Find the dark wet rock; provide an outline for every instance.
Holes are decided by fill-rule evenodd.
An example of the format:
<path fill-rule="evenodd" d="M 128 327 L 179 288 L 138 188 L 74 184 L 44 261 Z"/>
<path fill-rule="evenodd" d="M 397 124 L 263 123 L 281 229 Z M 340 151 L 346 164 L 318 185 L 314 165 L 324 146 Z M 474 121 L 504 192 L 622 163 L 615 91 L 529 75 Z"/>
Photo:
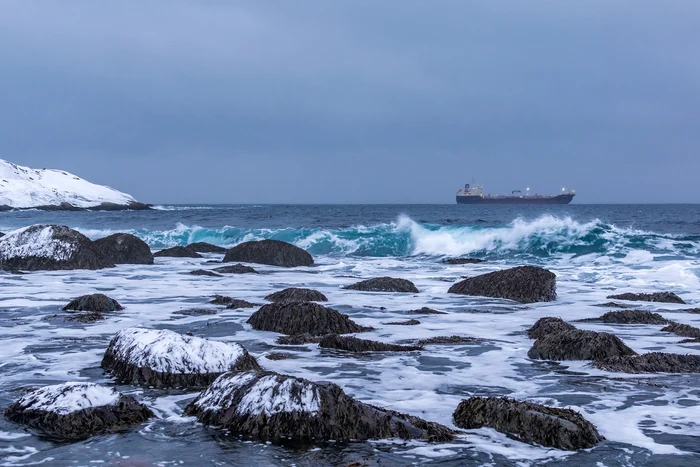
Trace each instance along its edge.
<path fill-rule="evenodd" d="M 217 310 L 211 309 L 187 309 L 183 310 L 174 311 L 173 314 L 187 316 L 201 316 L 212 315 L 217 314 Z"/>
<path fill-rule="evenodd" d="M 700 308 L 693 308 L 684 310 L 682 310 L 688 313 L 699 314 L 700 314 Z"/>
<path fill-rule="evenodd" d="M 70 382 L 57 385 L 44 387 L 27 393 L 5 411 L 5 416 L 13 421 L 27 426 L 49 436 L 64 439 L 82 439 L 106 431 L 144 422 L 155 415 L 147 407 L 137 402 L 133 397 L 120 394 L 113 389 L 91 383 Z"/>
<path fill-rule="evenodd" d="M 190 275 L 197 276 L 219 277 L 223 277 L 223 276 L 212 271 L 201 269 L 197 269 L 199 270 L 194 270 L 189 272 Z"/>
<path fill-rule="evenodd" d="M 124 309 L 117 301 L 103 294 L 98 293 L 98 294 L 85 295 L 74 299 L 63 308 L 64 311 L 82 311 L 103 312 L 120 311 Z"/>
<path fill-rule="evenodd" d="M 228 371 L 261 370 L 257 362 L 240 344 L 216 341 L 180 334 L 166 330 L 155 330 L 140 328 L 129 328 L 119 331 L 111 341 L 101 363 L 101 368 L 111 372 L 120 383 L 160 388 L 173 387 L 202 387 L 210 384 L 219 376 Z"/>
<path fill-rule="evenodd" d="M 424 307 L 415 310 L 411 310 L 406 313 L 411 314 L 424 314 L 433 315 L 448 314 L 448 313 L 429 308 L 430 307 Z"/>
<path fill-rule="evenodd" d="M 304 250 L 296 246 L 286 242 L 275 240 L 264 240 L 260 241 L 256 241 L 244 242 L 228 250 L 222 262 L 237 262 L 254 263 L 285 267 L 311 266 L 314 262 L 312 256 Z"/>
<path fill-rule="evenodd" d="M 448 258 L 440 261 L 444 264 L 454 265 L 473 264 L 478 264 L 486 261 L 481 259 L 475 258 Z"/>
<path fill-rule="evenodd" d="M 198 242 L 190 244 L 185 248 L 198 253 L 225 253 L 228 251 L 226 248 L 215 245 L 205 242 Z"/>
<path fill-rule="evenodd" d="M 259 305 L 240 299 L 233 299 L 227 303 L 226 309 L 237 309 L 254 308 Z"/>
<path fill-rule="evenodd" d="M 526 331 L 529 338 L 532 339 L 537 339 L 551 333 L 577 329 L 574 326 L 557 317 L 543 317 L 536 321 L 534 325 Z"/>
<path fill-rule="evenodd" d="M 239 263 L 238 264 L 220 267 L 214 269 L 214 271 L 224 274 L 259 274 L 253 267 L 243 265 Z"/>
<path fill-rule="evenodd" d="M 635 305 L 627 304 L 622 304 L 614 302 L 606 302 L 608 303 L 597 304 L 592 306 L 611 308 L 618 308 L 622 309 L 635 307 L 633 306 Z"/>
<path fill-rule="evenodd" d="M 324 335 L 317 336 L 313 336 L 307 333 L 305 334 L 301 334 L 286 336 L 281 336 L 276 339 L 276 343 L 280 345 L 302 345 L 312 343 L 317 344 L 323 339 Z"/>
<path fill-rule="evenodd" d="M 672 323 L 667 326 L 661 329 L 661 331 L 670 332 L 682 337 L 696 338 L 700 338 L 700 329 L 690 325 L 677 323 Z"/>
<path fill-rule="evenodd" d="M 591 448 L 604 439 L 598 432 L 596 428 L 579 413 L 570 409 L 556 408 L 507 398 L 487 397 L 472 397 L 461 402 L 454 413 L 453 418 L 456 426 L 466 429 L 475 429 L 486 427 L 494 429 L 522 442 L 565 450 L 574 450 Z"/>
<path fill-rule="evenodd" d="M 508 299 L 523 303 L 544 302 L 556 300 L 556 275 L 545 269 L 532 266 L 521 266 L 472 277 L 455 284 L 449 289 L 448 293 Z"/>
<path fill-rule="evenodd" d="M 635 355 L 636 353 L 622 342 L 618 337 L 612 334 L 574 329 L 547 334 L 537 339 L 528 353 L 528 357 L 532 359 L 553 360 L 601 360 L 613 356 Z"/>
<path fill-rule="evenodd" d="M 419 291 L 411 281 L 403 279 L 388 277 L 379 277 L 366 280 L 344 287 L 344 289 L 351 290 L 371 292 L 393 292 L 418 293 Z"/>
<path fill-rule="evenodd" d="M 700 356 L 696 355 L 686 355 L 667 353 L 654 352 L 640 355 L 611 357 L 603 360 L 594 362 L 593 365 L 600 369 L 616 372 L 635 373 L 700 373 Z"/>
<path fill-rule="evenodd" d="M 482 341 L 482 339 L 471 337 L 452 335 L 454 336 L 440 336 L 424 339 L 418 341 L 418 345 L 422 346 L 429 345 L 440 345 L 471 344 Z"/>
<path fill-rule="evenodd" d="M 688 339 L 684 339 L 678 342 L 680 344 L 699 343 L 700 343 L 700 338 L 690 338 Z"/>
<path fill-rule="evenodd" d="M 231 303 L 235 300 L 231 297 L 220 295 L 214 295 L 212 299 L 209 303 L 217 305 L 227 305 Z"/>
<path fill-rule="evenodd" d="M 113 262 L 104 256 L 91 240 L 82 234 L 65 226 L 49 225 L 35 225 L 9 233 L 0 240 L 0 266 L 5 270 L 24 270 L 28 271 L 47 270 L 63 270 L 84 269 L 95 270 L 114 266 Z"/>
<path fill-rule="evenodd" d="M 219 378 L 184 409 L 187 416 L 196 416 L 204 425 L 225 428 L 233 434 L 249 438 L 272 442 L 289 441 L 308 443 L 319 443 L 330 440 L 343 442 L 390 438 L 413 439 L 441 442 L 452 440 L 455 434 L 449 428 L 411 416 L 362 403 L 346 395 L 340 387 L 332 383 L 317 384 L 304 379 L 268 372 L 249 372 L 245 373 L 227 373 Z"/>
<path fill-rule="evenodd" d="M 270 294 L 265 297 L 266 300 L 274 302 L 290 303 L 301 302 L 324 302 L 328 301 L 327 297 L 319 291 L 305 288 L 285 288 L 287 289 Z"/>
<path fill-rule="evenodd" d="M 133 235 L 125 233 L 117 233 L 94 241 L 95 247 L 103 256 L 115 264 L 138 264 L 149 265 L 154 264 L 154 258 L 147 243 Z"/>
<path fill-rule="evenodd" d="M 643 310 L 624 310 L 620 311 L 614 311 L 608 312 L 597 318 L 590 318 L 578 320 L 580 322 L 596 322 L 620 324 L 646 324 L 659 325 L 668 324 L 669 320 L 665 319 L 662 315 Z"/>
<path fill-rule="evenodd" d="M 66 321 L 73 322 L 77 322 L 85 324 L 91 324 L 106 319 L 106 317 L 103 313 L 99 312 L 89 311 L 91 312 L 83 312 L 71 314 L 71 316 L 65 318 Z"/>
<path fill-rule="evenodd" d="M 294 354 L 288 353 L 284 353 L 272 352 L 274 353 L 267 354 L 265 357 L 270 360 L 276 361 L 289 359 L 293 359 L 297 358 Z"/>
<path fill-rule="evenodd" d="M 411 320 L 392 322 L 383 323 L 383 324 L 388 325 L 418 325 L 422 323 L 418 320 L 412 319 Z"/>
<path fill-rule="evenodd" d="M 202 258 L 202 256 L 196 252 L 185 247 L 179 246 L 175 246 L 175 247 L 164 249 L 157 252 L 152 255 L 155 257 L 168 257 L 191 258 Z"/>
<path fill-rule="evenodd" d="M 269 304 L 263 306 L 250 317 L 247 322 L 252 325 L 253 329 L 260 330 L 278 332 L 283 334 L 292 335 L 300 334 L 323 335 L 331 333 L 344 334 L 368 331 L 372 329 L 361 326 L 354 322 L 346 315 L 340 313 L 336 310 L 312 302 L 300 303 L 282 303 L 278 302 Z"/>
<path fill-rule="evenodd" d="M 337 334 L 327 334 L 319 343 L 319 347 L 324 348 L 341 350 L 353 352 L 367 352 L 390 351 L 409 351 L 422 350 L 422 346 L 413 346 L 390 344 L 374 341 L 361 339 L 350 336 L 341 336 Z"/>
<path fill-rule="evenodd" d="M 658 302 L 671 303 L 686 304 L 683 300 L 674 293 L 670 292 L 658 292 L 654 293 L 626 293 L 608 296 L 605 298 L 618 300 L 637 301 Z"/>
<path fill-rule="evenodd" d="M 6 234 L 2 232 L 0 232 L 0 238 L 4 237 Z"/>

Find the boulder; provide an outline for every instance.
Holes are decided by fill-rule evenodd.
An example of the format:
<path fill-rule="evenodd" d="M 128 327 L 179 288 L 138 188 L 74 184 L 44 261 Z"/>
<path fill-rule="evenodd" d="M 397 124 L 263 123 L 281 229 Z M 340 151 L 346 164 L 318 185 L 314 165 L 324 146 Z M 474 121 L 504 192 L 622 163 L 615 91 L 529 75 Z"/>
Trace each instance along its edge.
<path fill-rule="evenodd" d="M 154 263 L 154 258 L 147 243 L 133 235 L 125 233 L 117 233 L 94 241 L 94 245 L 101 254 L 115 264 L 139 264 L 150 265 Z"/>
<path fill-rule="evenodd" d="M 670 332 L 682 337 L 696 338 L 700 338 L 700 329 L 686 324 L 672 323 L 667 326 L 661 329 L 661 331 Z"/>
<path fill-rule="evenodd" d="M 412 319 L 409 320 L 404 321 L 390 322 L 384 323 L 382 324 L 389 325 L 418 325 L 422 323 L 418 320 Z"/>
<path fill-rule="evenodd" d="M 366 280 L 344 287 L 344 289 L 371 292 L 394 292 L 417 293 L 420 292 L 410 280 L 387 277 L 379 277 Z"/>
<path fill-rule="evenodd" d="M 152 255 L 155 257 L 168 257 L 191 258 L 202 258 L 202 256 L 196 252 L 185 247 L 179 246 L 175 246 L 175 247 L 164 249 L 157 252 Z"/>
<path fill-rule="evenodd" d="M 700 356 L 696 355 L 686 355 L 667 353 L 654 352 L 640 355 L 610 357 L 606 359 L 594 362 L 593 365 L 600 369 L 614 372 L 637 373 L 655 373 L 659 372 L 668 373 L 700 373 Z"/>
<path fill-rule="evenodd" d="M 154 330 L 135 327 L 120 330 L 111 341 L 101 363 L 101 367 L 110 372 L 122 383 L 160 388 L 173 387 L 203 387 L 209 385 L 219 376 L 228 371 L 261 370 L 257 362 L 240 344 L 215 341 L 192 336 L 183 335 L 167 330 Z"/>
<path fill-rule="evenodd" d="M 264 240 L 260 241 L 251 241 L 242 243 L 229 250 L 224 257 L 223 262 L 240 262 L 262 264 L 276 266 L 287 267 L 310 266 L 314 264 L 312 256 L 304 250 L 292 244 L 276 240 Z"/>
<path fill-rule="evenodd" d="M 665 319 L 662 315 L 643 310 L 623 310 L 621 311 L 614 311 L 608 312 L 599 317 L 577 320 L 580 322 L 598 322 L 616 324 L 646 324 L 659 325 L 668 324 L 669 320 Z"/>
<path fill-rule="evenodd" d="M 198 276 L 217 277 L 223 277 L 223 276 L 215 272 L 207 270 L 202 269 L 198 269 L 189 272 L 190 275 Z"/>
<path fill-rule="evenodd" d="M 447 293 L 508 299 L 523 303 L 528 303 L 554 301 L 556 297 L 556 275 L 545 269 L 532 266 L 522 266 L 471 277 L 455 284 L 449 289 Z"/>
<path fill-rule="evenodd" d="M 91 383 L 77 382 L 70 382 L 57 385 L 48 386 L 29 392 L 14 403 L 4 413 L 8 419 L 27 426 L 49 436 L 69 440 L 85 438 L 105 431 L 143 422 L 154 416 L 150 409 L 136 401 L 133 397 L 120 394 L 114 389 Z"/>
<path fill-rule="evenodd" d="M 526 331 L 529 338 L 533 339 L 537 339 L 551 333 L 577 329 L 574 326 L 557 317 L 542 317 L 533 326 Z"/>
<path fill-rule="evenodd" d="M 202 253 L 225 253 L 228 251 L 226 248 L 215 245 L 205 242 L 198 242 L 190 244 L 185 247 L 193 252 Z"/>
<path fill-rule="evenodd" d="M 454 433 L 447 427 L 412 416 L 384 409 L 360 402 L 346 395 L 340 387 L 332 383 L 318 384 L 304 379 L 268 372 L 225 373 L 185 408 L 185 415 L 196 416 L 204 425 L 224 428 L 232 434 L 264 441 L 278 442 L 289 441 L 305 443 L 320 443 L 332 440 L 339 442 L 361 441 L 373 439 L 399 438 L 441 442 L 453 440 Z"/>
<path fill-rule="evenodd" d="M 347 316 L 331 308 L 325 307 L 314 302 L 296 303 L 286 303 L 276 302 L 263 306 L 250 317 L 247 322 L 256 330 L 271 331 L 289 335 L 303 334 L 307 333 L 313 335 L 323 335 L 331 333 L 344 334 L 369 331 L 371 328 L 361 326 L 354 322 Z"/>
<path fill-rule="evenodd" d="M 227 303 L 226 309 L 236 309 L 253 308 L 259 305 L 252 303 L 245 300 L 237 299 L 232 299 L 231 301 Z"/>
<path fill-rule="evenodd" d="M 103 312 L 120 311 L 124 309 L 117 301 L 103 294 L 84 295 L 74 299 L 63 308 L 64 311 L 78 311 Z"/>
<path fill-rule="evenodd" d="M 507 398 L 487 397 L 472 397 L 461 402 L 454 413 L 453 418 L 456 426 L 466 429 L 491 428 L 522 442 L 565 450 L 575 450 L 591 448 L 604 439 L 598 432 L 596 428 L 579 413 L 570 409 L 556 408 Z"/>
<path fill-rule="evenodd" d="M 626 293 L 608 296 L 605 298 L 619 300 L 636 301 L 659 302 L 685 304 L 683 300 L 674 293 L 670 292 L 657 292 L 655 293 Z"/>
<path fill-rule="evenodd" d="M 601 360 L 613 356 L 636 355 L 634 351 L 628 347 L 614 334 L 572 329 L 546 334 L 536 340 L 528 353 L 528 357 L 532 359 L 553 360 Z"/>
<path fill-rule="evenodd" d="M 65 226 L 49 225 L 36 225 L 10 232 L 0 240 L 0 264 L 4 270 L 61 270 L 84 269 L 94 270 L 103 268 L 114 267 L 114 263 L 103 255 L 91 240 L 82 234 Z"/>
<path fill-rule="evenodd" d="M 328 301 L 325 295 L 315 290 L 304 288 L 289 288 L 270 294 L 265 297 L 266 300 L 274 302 L 290 303 L 301 302 L 324 302 Z"/>
<path fill-rule="evenodd" d="M 243 265 L 239 263 L 238 264 L 220 267 L 214 269 L 214 271 L 219 273 L 226 274 L 259 274 L 253 267 Z"/>
<path fill-rule="evenodd" d="M 472 344 L 482 342 L 482 339 L 471 337 L 452 335 L 454 336 L 438 336 L 430 338 L 424 339 L 418 341 L 418 345 L 422 346 L 429 345 L 440 345 L 445 344 L 449 345 L 460 344 Z"/>
<path fill-rule="evenodd" d="M 360 339 L 350 336 L 341 336 L 337 334 L 327 334 L 319 343 L 320 348 L 335 349 L 353 352 L 358 352 L 399 351 L 408 351 L 423 350 L 422 346 L 408 346 L 392 344 L 388 344 L 369 340 Z"/>
<path fill-rule="evenodd" d="M 447 258 L 440 261 L 444 264 L 454 265 L 473 264 L 478 264 L 486 261 L 481 259 L 475 258 Z"/>

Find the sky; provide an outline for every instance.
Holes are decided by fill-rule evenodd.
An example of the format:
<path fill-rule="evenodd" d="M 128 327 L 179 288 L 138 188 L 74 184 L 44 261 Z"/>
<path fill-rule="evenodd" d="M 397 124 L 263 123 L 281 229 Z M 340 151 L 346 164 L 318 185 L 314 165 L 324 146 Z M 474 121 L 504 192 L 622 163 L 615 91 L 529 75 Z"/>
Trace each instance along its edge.
<path fill-rule="evenodd" d="M 577 190 L 576 203 L 700 202 L 700 1 L 602 0 L 371 0 L 183 1 L 179 0 L 51 1 L 1 0 L 0 5 L 0 158 L 35 168 L 59 168 L 129 193 L 147 203 L 453 203 L 456 190 L 474 179 L 489 193 L 506 193 L 529 186 L 532 192 L 553 193 L 565 188 Z"/>

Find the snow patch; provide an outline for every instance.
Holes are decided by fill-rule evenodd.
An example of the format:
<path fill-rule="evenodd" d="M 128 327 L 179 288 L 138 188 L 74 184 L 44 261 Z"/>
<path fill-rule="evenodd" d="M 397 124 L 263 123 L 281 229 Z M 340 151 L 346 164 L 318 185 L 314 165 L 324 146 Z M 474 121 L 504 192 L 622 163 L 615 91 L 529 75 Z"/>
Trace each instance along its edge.
<path fill-rule="evenodd" d="M 12 232 L 3 237 L 0 241 L 0 257 L 4 258 L 27 257 L 39 257 L 52 258 L 58 261 L 65 261 L 69 260 L 75 251 L 75 245 L 71 243 L 54 238 L 54 228 L 51 226 L 30 226 Z"/>
<path fill-rule="evenodd" d="M 86 409 L 116 404 L 121 395 L 113 388 L 109 388 L 92 383 L 68 382 L 57 385 L 47 386 L 31 392 L 22 397 L 17 403 L 23 410 L 34 410 L 52 412 L 61 415 L 66 415 L 70 413 Z"/>

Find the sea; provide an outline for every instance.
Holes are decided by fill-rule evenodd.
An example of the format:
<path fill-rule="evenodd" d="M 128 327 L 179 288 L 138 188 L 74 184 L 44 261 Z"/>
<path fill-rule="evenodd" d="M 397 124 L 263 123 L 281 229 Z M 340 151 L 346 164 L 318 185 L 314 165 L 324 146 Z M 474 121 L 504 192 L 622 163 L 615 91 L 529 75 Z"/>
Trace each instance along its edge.
<path fill-rule="evenodd" d="M 131 232 L 146 241 L 153 250 L 202 241 L 229 247 L 244 241 L 271 238 L 293 243 L 313 254 L 315 266 L 287 269 L 255 264 L 260 275 L 190 276 L 190 270 L 214 268 L 223 256 L 209 253 L 203 258 L 157 258 L 154 266 L 128 265 L 97 271 L 34 272 L 26 275 L 0 274 L 0 409 L 8 406 L 27 389 L 70 381 L 90 381 L 114 387 L 114 381 L 99 368 L 107 344 L 119 329 L 134 326 L 164 329 L 243 344 L 265 369 L 318 381 L 333 381 L 356 399 L 454 427 L 452 415 L 459 402 L 471 396 L 503 396 L 577 410 L 607 439 L 592 449 L 570 452 L 521 443 L 490 428 L 468 430 L 449 443 L 386 440 L 345 444 L 330 442 L 314 446 L 278 445 L 244 440 L 183 415 L 183 409 L 198 393 L 117 385 L 119 391 L 133 395 L 153 409 L 157 417 L 142 425 L 72 443 L 49 440 L 0 417 L 0 465 L 96 466 L 263 465 L 283 466 L 332 465 L 376 466 L 430 465 L 443 466 L 700 466 L 700 374 L 624 374 L 593 369 L 586 361 L 531 361 L 526 355 L 533 342 L 524 333 L 539 317 L 558 316 L 569 322 L 604 314 L 608 295 L 625 292 L 675 291 L 687 304 L 635 302 L 635 308 L 657 312 L 670 320 L 700 327 L 700 315 L 686 310 L 700 307 L 700 205 L 573 205 L 559 206 L 371 205 L 163 205 L 149 211 L 101 212 L 56 212 L 28 211 L 0 213 L 0 231 L 6 232 L 32 224 L 60 224 L 75 228 L 94 240 L 116 232 Z M 222 294 L 262 304 L 267 294 L 291 286 L 318 289 L 329 298 L 329 305 L 374 330 L 361 337 L 391 343 L 406 343 L 430 337 L 455 335 L 480 338 L 465 344 L 428 346 L 422 351 L 355 354 L 319 349 L 317 345 L 280 346 L 275 333 L 255 331 L 246 322 L 253 310 L 222 310 L 207 303 L 213 294 Z M 557 274 L 557 301 L 524 305 L 504 300 L 447 294 L 448 287 L 463 278 L 520 265 L 538 265 Z M 700 344 L 680 344 L 681 338 L 653 325 L 617 325 L 575 322 L 578 328 L 614 333 L 636 352 L 659 351 L 700 355 Z M 66 321 L 61 308 L 73 297 L 96 292 L 108 294 L 127 308 L 91 325 Z M 413 280 L 419 294 L 356 292 L 341 287 L 379 275 Z M 180 309 L 215 307 L 216 315 L 186 316 L 175 314 Z M 446 265 L 442 258 L 471 257 L 485 260 L 482 264 Z M 407 313 L 426 306 L 448 314 L 417 316 Z M 294 358 L 270 361 L 266 356 L 274 352 L 292 353 Z M 420 325 L 405 326 L 385 324 L 417 317 Z"/>

